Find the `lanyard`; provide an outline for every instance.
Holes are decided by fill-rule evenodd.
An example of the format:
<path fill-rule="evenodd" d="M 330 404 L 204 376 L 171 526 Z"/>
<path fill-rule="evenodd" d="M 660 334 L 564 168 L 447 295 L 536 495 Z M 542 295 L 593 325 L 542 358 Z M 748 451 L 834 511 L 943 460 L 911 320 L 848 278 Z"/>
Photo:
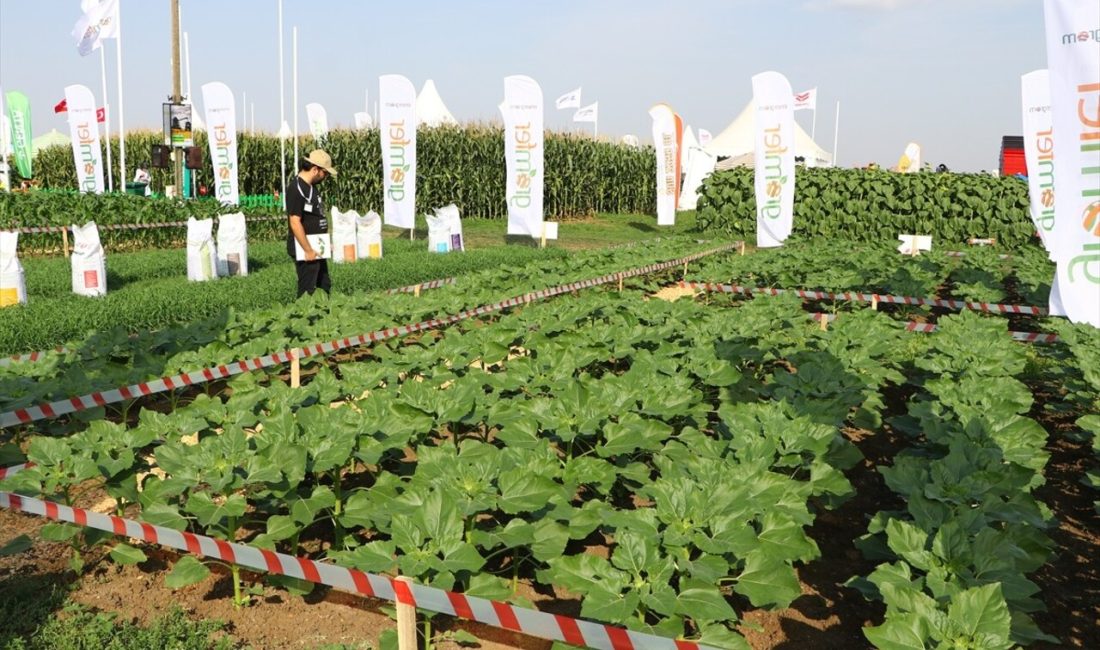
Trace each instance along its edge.
<path fill-rule="evenodd" d="M 303 181 L 299 177 L 298 181 L 297 186 L 299 192 L 302 197 L 307 203 L 312 204 L 314 195 L 314 188 L 307 183 L 305 184 L 310 186 L 310 193 L 308 197 L 306 195 L 303 191 L 302 188 Z"/>

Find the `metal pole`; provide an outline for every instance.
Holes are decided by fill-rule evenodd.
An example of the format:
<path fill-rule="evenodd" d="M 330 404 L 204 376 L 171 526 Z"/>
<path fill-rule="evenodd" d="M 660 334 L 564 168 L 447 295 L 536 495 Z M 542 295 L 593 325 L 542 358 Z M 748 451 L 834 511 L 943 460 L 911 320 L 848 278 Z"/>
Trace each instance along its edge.
<path fill-rule="evenodd" d="M 298 33 L 297 26 L 294 26 L 292 33 L 292 86 L 293 108 L 293 135 L 294 141 L 293 145 L 294 163 L 295 168 L 299 165 L 299 142 L 298 135 L 299 131 L 298 90 Z"/>
<path fill-rule="evenodd" d="M 833 162 L 833 166 L 836 168 L 838 159 L 837 155 L 838 145 L 839 124 L 840 104 L 839 99 L 836 104 L 835 128 L 834 133 Z"/>
<path fill-rule="evenodd" d="M 107 169 L 106 174 L 107 178 L 108 192 L 113 192 L 113 175 L 112 152 L 110 140 L 110 111 L 108 101 L 108 94 L 105 57 L 105 48 L 101 46 L 100 49 L 102 90 L 105 118 L 104 125 L 106 136 L 105 141 L 106 147 Z"/>
<path fill-rule="evenodd" d="M 277 0 L 278 8 L 278 47 L 279 69 L 279 123 L 276 130 L 280 143 L 281 194 L 282 207 L 285 211 L 286 203 L 287 174 L 286 167 L 285 152 L 286 146 L 285 139 L 282 135 L 282 126 L 285 122 L 285 75 L 284 68 L 285 60 L 284 55 L 283 4 L 282 0 Z"/>
<path fill-rule="evenodd" d="M 181 86 L 180 25 L 179 0 L 170 0 L 171 4 L 172 26 L 171 40 L 172 89 L 172 104 L 182 103 Z M 174 165 L 174 181 L 176 196 L 182 198 L 183 180 L 183 158 L 180 151 L 173 145 L 172 150 L 172 157 Z"/>
<path fill-rule="evenodd" d="M 120 184 L 124 189 L 127 175 L 126 164 L 126 155 L 124 117 L 123 84 L 122 47 L 121 8 L 121 4 L 117 15 L 118 25 L 118 35 L 116 39 L 116 63 L 118 78 L 118 94 L 119 126 L 120 152 Z"/>

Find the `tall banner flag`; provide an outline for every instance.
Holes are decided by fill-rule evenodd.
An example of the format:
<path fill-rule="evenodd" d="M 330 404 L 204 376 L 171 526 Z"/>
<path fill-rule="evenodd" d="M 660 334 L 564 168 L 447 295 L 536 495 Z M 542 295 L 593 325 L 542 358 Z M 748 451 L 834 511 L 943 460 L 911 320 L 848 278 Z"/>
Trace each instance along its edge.
<path fill-rule="evenodd" d="M 700 128 L 697 132 L 698 142 L 701 147 L 706 148 L 710 143 L 712 139 L 712 134 L 708 130 Z"/>
<path fill-rule="evenodd" d="M 506 198 L 508 210 L 507 233 L 511 235 L 525 235 L 540 239 L 543 233 L 544 155 L 543 96 L 539 83 L 527 76 L 517 75 L 504 78 L 504 101 L 501 108 L 504 125 L 506 168 Z"/>
<path fill-rule="evenodd" d="M 321 104 L 317 103 L 310 103 L 305 105 L 310 132 L 315 140 L 320 140 L 327 136 L 329 129 L 328 125 L 327 112 Z"/>
<path fill-rule="evenodd" d="M 214 177 L 214 196 L 224 204 L 239 205 L 238 148 L 235 99 L 232 92 L 223 82 L 210 82 L 201 87 L 209 145 Z"/>
<path fill-rule="evenodd" d="M 102 194 L 104 190 L 103 161 L 94 97 L 90 89 L 82 85 L 70 85 L 65 88 L 65 97 L 78 189 L 80 193 L 89 193 Z"/>
<path fill-rule="evenodd" d="M 578 87 L 578 88 L 557 98 L 555 105 L 556 109 L 576 108 L 580 108 L 581 104 L 581 95 L 582 87 Z"/>
<path fill-rule="evenodd" d="M 400 75 L 384 75 L 379 78 L 379 123 L 384 180 L 384 224 L 407 229 L 415 228 L 416 162 L 416 143 L 417 119 L 415 110 L 416 98 L 415 86 L 405 77 Z"/>
<path fill-rule="evenodd" d="M 817 88 L 813 88 L 799 93 L 793 94 L 794 101 L 793 110 L 816 110 L 817 94 Z"/>
<path fill-rule="evenodd" d="M 897 167 L 897 171 L 901 173 L 915 173 L 919 171 L 921 166 L 921 148 L 919 144 L 910 141 L 907 145 L 905 150 L 899 160 Z"/>
<path fill-rule="evenodd" d="M 680 189 L 680 159 L 679 152 L 683 135 L 683 128 L 681 120 L 668 104 L 660 103 L 648 110 L 652 120 L 652 133 L 656 154 L 656 185 L 657 219 L 658 225 L 674 225 Z"/>
<path fill-rule="evenodd" d="M 1047 238 L 1050 252 L 1058 267 L 1051 298 L 1052 313 L 1059 301 L 1070 321 L 1100 326 L 1100 3 L 1078 0 L 1046 0 L 1044 8 L 1054 148 L 1054 176 L 1058 184 L 1054 222 Z"/>
<path fill-rule="evenodd" d="M 597 101 L 574 112 L 573 121 L 576 122 L 590 122 L 594 123 L 598 122 L 598 102 Z"/>
<path fill-rule="evenodd" d="M 10 178 L 7 160 L 10 153 L 10 122 L 6 112 L 3 92 L 0 88 L 0 191 L 10 191 Z"/>
<path fill-rule="evenodd" d="M 31 179 L 33 174 L 32 159 L 32 146 L 31 110 L 28 98 L 20 91 L 8 91 L 6 97 L 8 115 L 10 122 L 11 135 L 10 146 L 12 147 L 18 172 L 23 179 Z"/>
<path fill-rule="evenodd" d="M 99 2 L 85 0 L 82 4 L 83 13 L 74 26 L 72 36 L 76 39 L 78 51 L 82 56 L 87 56 L 102 46 L 102 39 L 118 38 L 119 12 L 119 0 L 103 0 Z"/>
<path fill-rule="evenodd" d="M 1040 69 L 1021 76 L 1023 132 L 1026 165 L 1028 172 L 1028 183 L 1031 218 L 1044 245 L 1050 253 L 1050 244 L 1046 241 L 1055 221 L 1054 142 L 1050 101 L 1050 86 L 1048 70 Z"/>
<path fill-rule="evenodd" d="M 793 229 L 793 206 L 795 181 L 793 95 L 788 80 L 779 72 L 769 71 L 753 76 L 752 81 L 755 110 L 755 195 L 757 207 L 757 247 L 764 248 L 781 246 Z"/>

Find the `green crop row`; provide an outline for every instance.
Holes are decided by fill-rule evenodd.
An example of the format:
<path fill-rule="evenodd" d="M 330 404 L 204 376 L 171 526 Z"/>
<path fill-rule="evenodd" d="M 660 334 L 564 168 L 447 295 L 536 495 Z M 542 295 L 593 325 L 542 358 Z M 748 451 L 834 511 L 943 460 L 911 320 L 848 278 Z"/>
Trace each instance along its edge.
<path fill-rule="evenodd" d="M 200 283 L 186 281 L 185 251 L 180 249 L 111 256 L 107 276 L 108 294 L 100 299 L 72 295 L 68 259 L 26 259 L 29 304 L 0 310 L 0 351 L 10 354 L 53 347 L 93 332 L 121 331 L 132 332 L 210 318 L 222 314 L 267 308 L 291 303 L 295 296 L 295 271 L 282 242 L 253 245 L 249 247 L 250 275 Z M 567 254 L 562 250 L 512 246 L 469 251 L 463 254 L 431 255 L 424 252 L 425 242 L 394 239 L 386 242 L 386 256 L 380 260 L 365 260 L 352 264 L 329 264 L 334 292 L 364 299 L 362 293 L 506 266 L 520 265 L 536 259 L 563 259 Z"/>
<path fill-rule="evenodd" d="M 928 173 L 904 174 L 882 171 L 799 167 L 796 175 L 793 235 L 803 238 L 866 241 L 891 241 L 901 234 L 932 235 L 936 246 L 962 245 L 970 238 L 995 238 L 1001 246 L 1015 247 L 1032 241 L 1035 229 L 1029 215 L 1027 184 L 1017 179 L 975 174 Z M 697 222 L 703 230 L 729 233 L 737 237 L 751 237 L 756 231 L 756 207 L 753 170 L 743 168 L 713 173 L 701 188 Z"/>
<path fill-rule="evenodd" d="M 652 148 L 635 148 L 598 141 L 572 134 L 548 133 L 546 138 L 544 210 L 548 217 L 584 216 L 595 212 L 644 213 L 652 211 L 655 192 L 655 160 Z M 420 130 L 417 137 L 417 210 L 421 213 L 455 202 L 464 215 L 483 218 L 506 218 L 503 130 L 498 127 L 474 125 Z M 300 138 L 301 155 L 320 145 L 332 155 L 340 175 L 326 181 L 323 191 L 327 204 L 345 209 L 382 211 L 383 193 L 380 139 L 378 130 L 361 131 L 332 131 L 320 144 L 307 135 Z M 273 135 L 241 133 L 238 152 L 241 194 L 262 195 L 280 191 L 280 141 Z M 41 150 L 34 161 L 37 178 L 44 188 L 69 189 L 77 185 L 69 147 L 53 147 Z M 151 171 L 155 187 L 171 183 L 169 170 L 150 169 L 151 146 L 162 141 L 158 132 L 136 132 L 127 135 L 128 173 L 139 166 Z M 117 209 L 106 217 L 108 223 L 138 222 L 135 215 Z M 296 173 L 292 142 L 287 142 L 286 164 L 288 177 Z M 209 166 L 198 172 L 197 186 L 211 185 Z M 199 132 L 195 138 L 208 160 L 205 135 Z M 71 217 L 57 213 L 54 225 L 72 223 Z M 12 219 L 0 206 L 0 224 Z M 113 139 L 114 163 L 117 168 L 117 139 Z M 11 210 L 19 212 L 18 202 Z"/>

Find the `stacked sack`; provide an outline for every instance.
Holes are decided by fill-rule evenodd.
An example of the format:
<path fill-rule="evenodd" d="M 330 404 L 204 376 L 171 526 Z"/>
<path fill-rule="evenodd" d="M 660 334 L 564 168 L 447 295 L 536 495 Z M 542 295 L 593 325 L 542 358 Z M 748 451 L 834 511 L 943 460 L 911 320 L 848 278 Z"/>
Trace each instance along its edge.
<path fill-rule="evenodd" d="M 188 219 L 186 252 L 187 256 L 187 277 L 189 281 L 209 281 L 217 278 L 217 258 L 215 241 L 213 235 L 213 219 L 196 220 L 192 217 Z"/>
<path fill-rule="evenodd" d="M 27 302 L 24 270 L 17 254 L 18 238 L 18 232 L 0 231 L 0 307 L 23 304 Z"/>
<path fill-rule="evenodd" d="M 93 221 L 81 226 L 71 225 L 74 245 L 71 257 L 71 269 L 72 291 L 78 295 L 93 297 L 105 296 L 107 291 L 105 255 L 100 239 L 97 226 Z"/>

